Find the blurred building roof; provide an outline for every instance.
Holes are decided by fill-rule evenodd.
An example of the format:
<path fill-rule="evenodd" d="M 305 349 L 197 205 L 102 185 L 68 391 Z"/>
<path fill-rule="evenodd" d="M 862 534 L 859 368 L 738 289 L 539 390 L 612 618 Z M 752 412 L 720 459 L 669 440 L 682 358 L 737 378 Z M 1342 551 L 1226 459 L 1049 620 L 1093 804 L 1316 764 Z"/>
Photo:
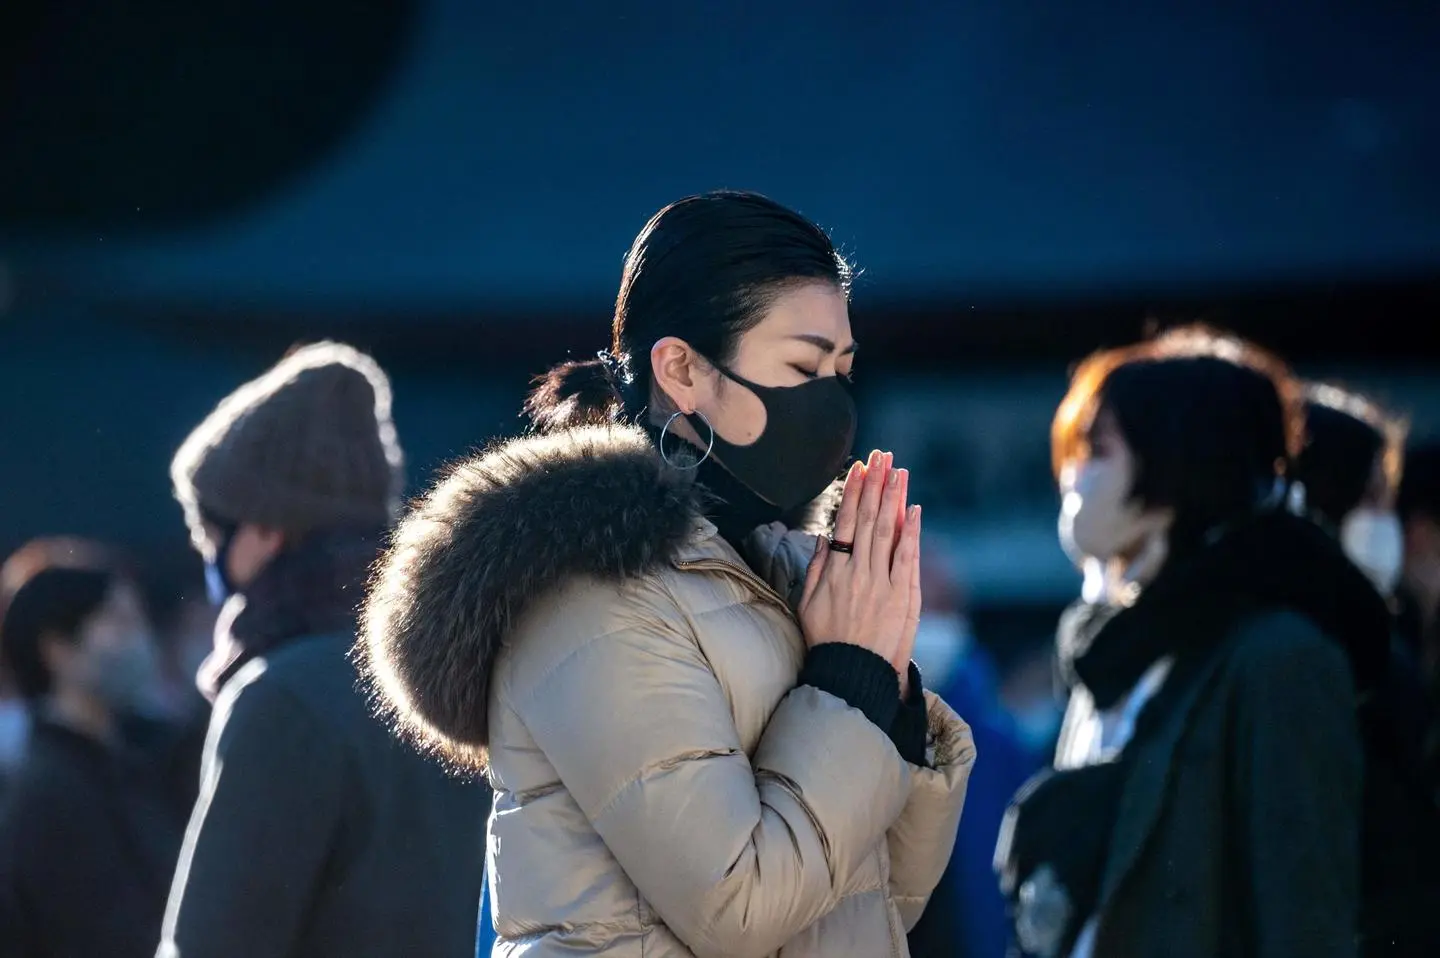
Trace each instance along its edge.
<path fill-rule="evenodd" d="M 115 296 L 313 306 L 524 307 L 544 301 L 590 302 L 613 295 L 621 257 L 636 229 L 655 208 L 686 193 L 722 186 L 762 189 L 821 221 L 867 270 L 862 291 L 885 299 L 1123 287 L 1139 282 L 1227 280 L 1416 270 L 1440 265 L 1440 75 L 1428 65 L 1437 41 L 1435 9 L 1425 4 L 1321 2 L 1291 13 L 1259 7 L 1176 4 L 1145 8 L 1043 3 L 882 5 L 850 2 L 731 5 L 557 1 L 533 6 L 430 0 L 403 67 L 363 128 L 322 164 L 245 214 L 202 233 L 131 242 L 121 235 L 94 236 L 19 258 L 19 264 L 62 269 L 69 283 Z"/>

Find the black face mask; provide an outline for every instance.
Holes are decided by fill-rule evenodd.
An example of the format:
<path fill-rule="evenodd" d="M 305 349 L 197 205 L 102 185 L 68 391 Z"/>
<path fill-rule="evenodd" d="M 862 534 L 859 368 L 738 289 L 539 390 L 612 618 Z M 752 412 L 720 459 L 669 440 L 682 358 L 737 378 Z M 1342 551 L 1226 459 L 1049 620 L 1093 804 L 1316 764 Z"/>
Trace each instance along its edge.
<path fill-rule="evenodd" d="M 719 463 L 738 480 L 763 499 L 786 511 L 808 504 L 829 486 L 849 460 L 855 435 L 857 414 L 850 392 L 838 376 L 821 377 L 793 387 L 771 387 L 755 384 L 716 364 L 721 374 L 753 392 L 761 401 L 767 413 L 766 427 L 753 443 L 743 446 L 732 444 L 715 432 L 712 451 Z M 695 413 L 686 417 L 703 441 L 713 430 Z"/>

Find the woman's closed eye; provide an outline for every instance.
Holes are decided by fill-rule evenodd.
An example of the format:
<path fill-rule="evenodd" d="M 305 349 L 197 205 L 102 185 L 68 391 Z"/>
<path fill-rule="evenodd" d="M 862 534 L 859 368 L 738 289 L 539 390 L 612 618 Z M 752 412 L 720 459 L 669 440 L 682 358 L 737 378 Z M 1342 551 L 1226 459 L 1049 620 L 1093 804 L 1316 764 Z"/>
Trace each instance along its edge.
<path fill-rule="evenodd" d="M 819 371 L 792 364 L 791 368 L 809 380 L 820 378 Z M 853 371 L 836 370 L 836 375 L 847 382 L 853 383 L 854 379 L 854 375 Z"/>

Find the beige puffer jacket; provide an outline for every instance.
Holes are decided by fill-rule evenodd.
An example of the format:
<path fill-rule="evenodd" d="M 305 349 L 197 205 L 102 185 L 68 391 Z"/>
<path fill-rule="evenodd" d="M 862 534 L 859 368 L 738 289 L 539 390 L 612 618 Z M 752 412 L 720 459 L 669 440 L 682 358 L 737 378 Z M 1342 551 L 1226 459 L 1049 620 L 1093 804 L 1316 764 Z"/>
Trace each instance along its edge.
<path fill-rule="evenodd" d="M 774 527 L 756 533 L 757 557 L 746 563 L 703 518 L 690 477 L 665 467 L 642 431 L 620 427 L 585 427 L 553 436 L 516 439 L 454 469 L 405 520 L 368 601 L 362 650 L 382 696 L 406 729 L 452 761 L 473 767 L 485 759 L 496 794 L 488 849 L 499 954 L 642 956 L 811 956 L 877 958 L 908 955 L 904 932 L 917 921 L 950 856 L 974 753 L 970 730 L 942 701 L 927 692 L 932 768 L 907 765 L 883 731 L 837 697 L 795 683 L 806 649 L 786 595 L 798 591 L 809 550 Z"/>

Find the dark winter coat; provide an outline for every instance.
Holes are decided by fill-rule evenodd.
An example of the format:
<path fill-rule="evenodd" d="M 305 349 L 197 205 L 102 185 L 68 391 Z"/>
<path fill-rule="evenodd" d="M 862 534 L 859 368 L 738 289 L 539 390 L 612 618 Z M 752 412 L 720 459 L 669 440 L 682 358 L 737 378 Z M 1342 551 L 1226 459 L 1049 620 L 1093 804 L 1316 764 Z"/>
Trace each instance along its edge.
<path fill-rule="evenodd" d="M 163 772 L 148 754 L 109 747 L 43 718 L 33 728 L 26 764 L 13 781 L 0 817 L 0 956 L 7 958 L 149 958 L 159 937 L 167 890 L 180 849 L 186 812 L 167 791 Z"/>
<path fill-rule="evenodd" d="M 171 895 L 160 956 L 183 958 L 472 958 L 480 897 L 488 790 L 480 783 L 457 779 L 400 741 L 374 716 L 349 655 L 354 640 L 353 617 L 368 560 L 375 552 L 332 536 L 310 540 L 307 549 L 272 564 L 248 590 L 238 614 L 223 616 L 212 675 L 223 677 L 204 754 L 201 788 Z M 319 636 L 302 631 L 328 623 L 345 627 Z"/>
<path fill-rule="evenodd" d="M 202 788 L 173 890 L 162 955 L 183 958 L 322 958 L 394 958 L 402 955 L 471 958 L 481 886 L 487 794 L 481 785 L 457 780 L 397 740 L 371 714 L 347 655 L 354 637 L 342 634 L 305 640 L 250 662 L 226 684 L 217 703 L 205 757 Z"/>
<path fill-rule="evenodd" d="M 1100 614 L 1062 640 L 1062 654 L 1085 666 L 1085 656 L 1103 651 L 1127 677 L 1164 655 L 1174 660 L 1163 687 L 1138 715 L 1134 736 L 1119 757 L 1091 767 L 1087 787 L 1105 794 L 1087 807 L 1071 806 L 1069 823 L 1051 839 L 1057 855 L 1072 854 L 1082 835 L 1098 836 L 1094 900 L 1074 909 L 1072 931 L 1090 915 L 1098 916 L 1093 958 L 1163 955 L 1339 958 L 1357 955 L 1361 905 L 1363 792 L 1365 773 L 1357 690 L 1368 692 L 1382 683 L 1388 660 L 1388 620 L 1384 603 L 1333 540 L 1311 523 L 1286 514 L 1270 514 L 1241 524 L 1196 554 L 1173 560 L 1131 608 Z M 1076 685 L 1060 748 L 1096 718 L 1095 697 L 1114 699 L 1101 674 Z M 1046 787 L 1061 788 L 1059 772 Z"/>

